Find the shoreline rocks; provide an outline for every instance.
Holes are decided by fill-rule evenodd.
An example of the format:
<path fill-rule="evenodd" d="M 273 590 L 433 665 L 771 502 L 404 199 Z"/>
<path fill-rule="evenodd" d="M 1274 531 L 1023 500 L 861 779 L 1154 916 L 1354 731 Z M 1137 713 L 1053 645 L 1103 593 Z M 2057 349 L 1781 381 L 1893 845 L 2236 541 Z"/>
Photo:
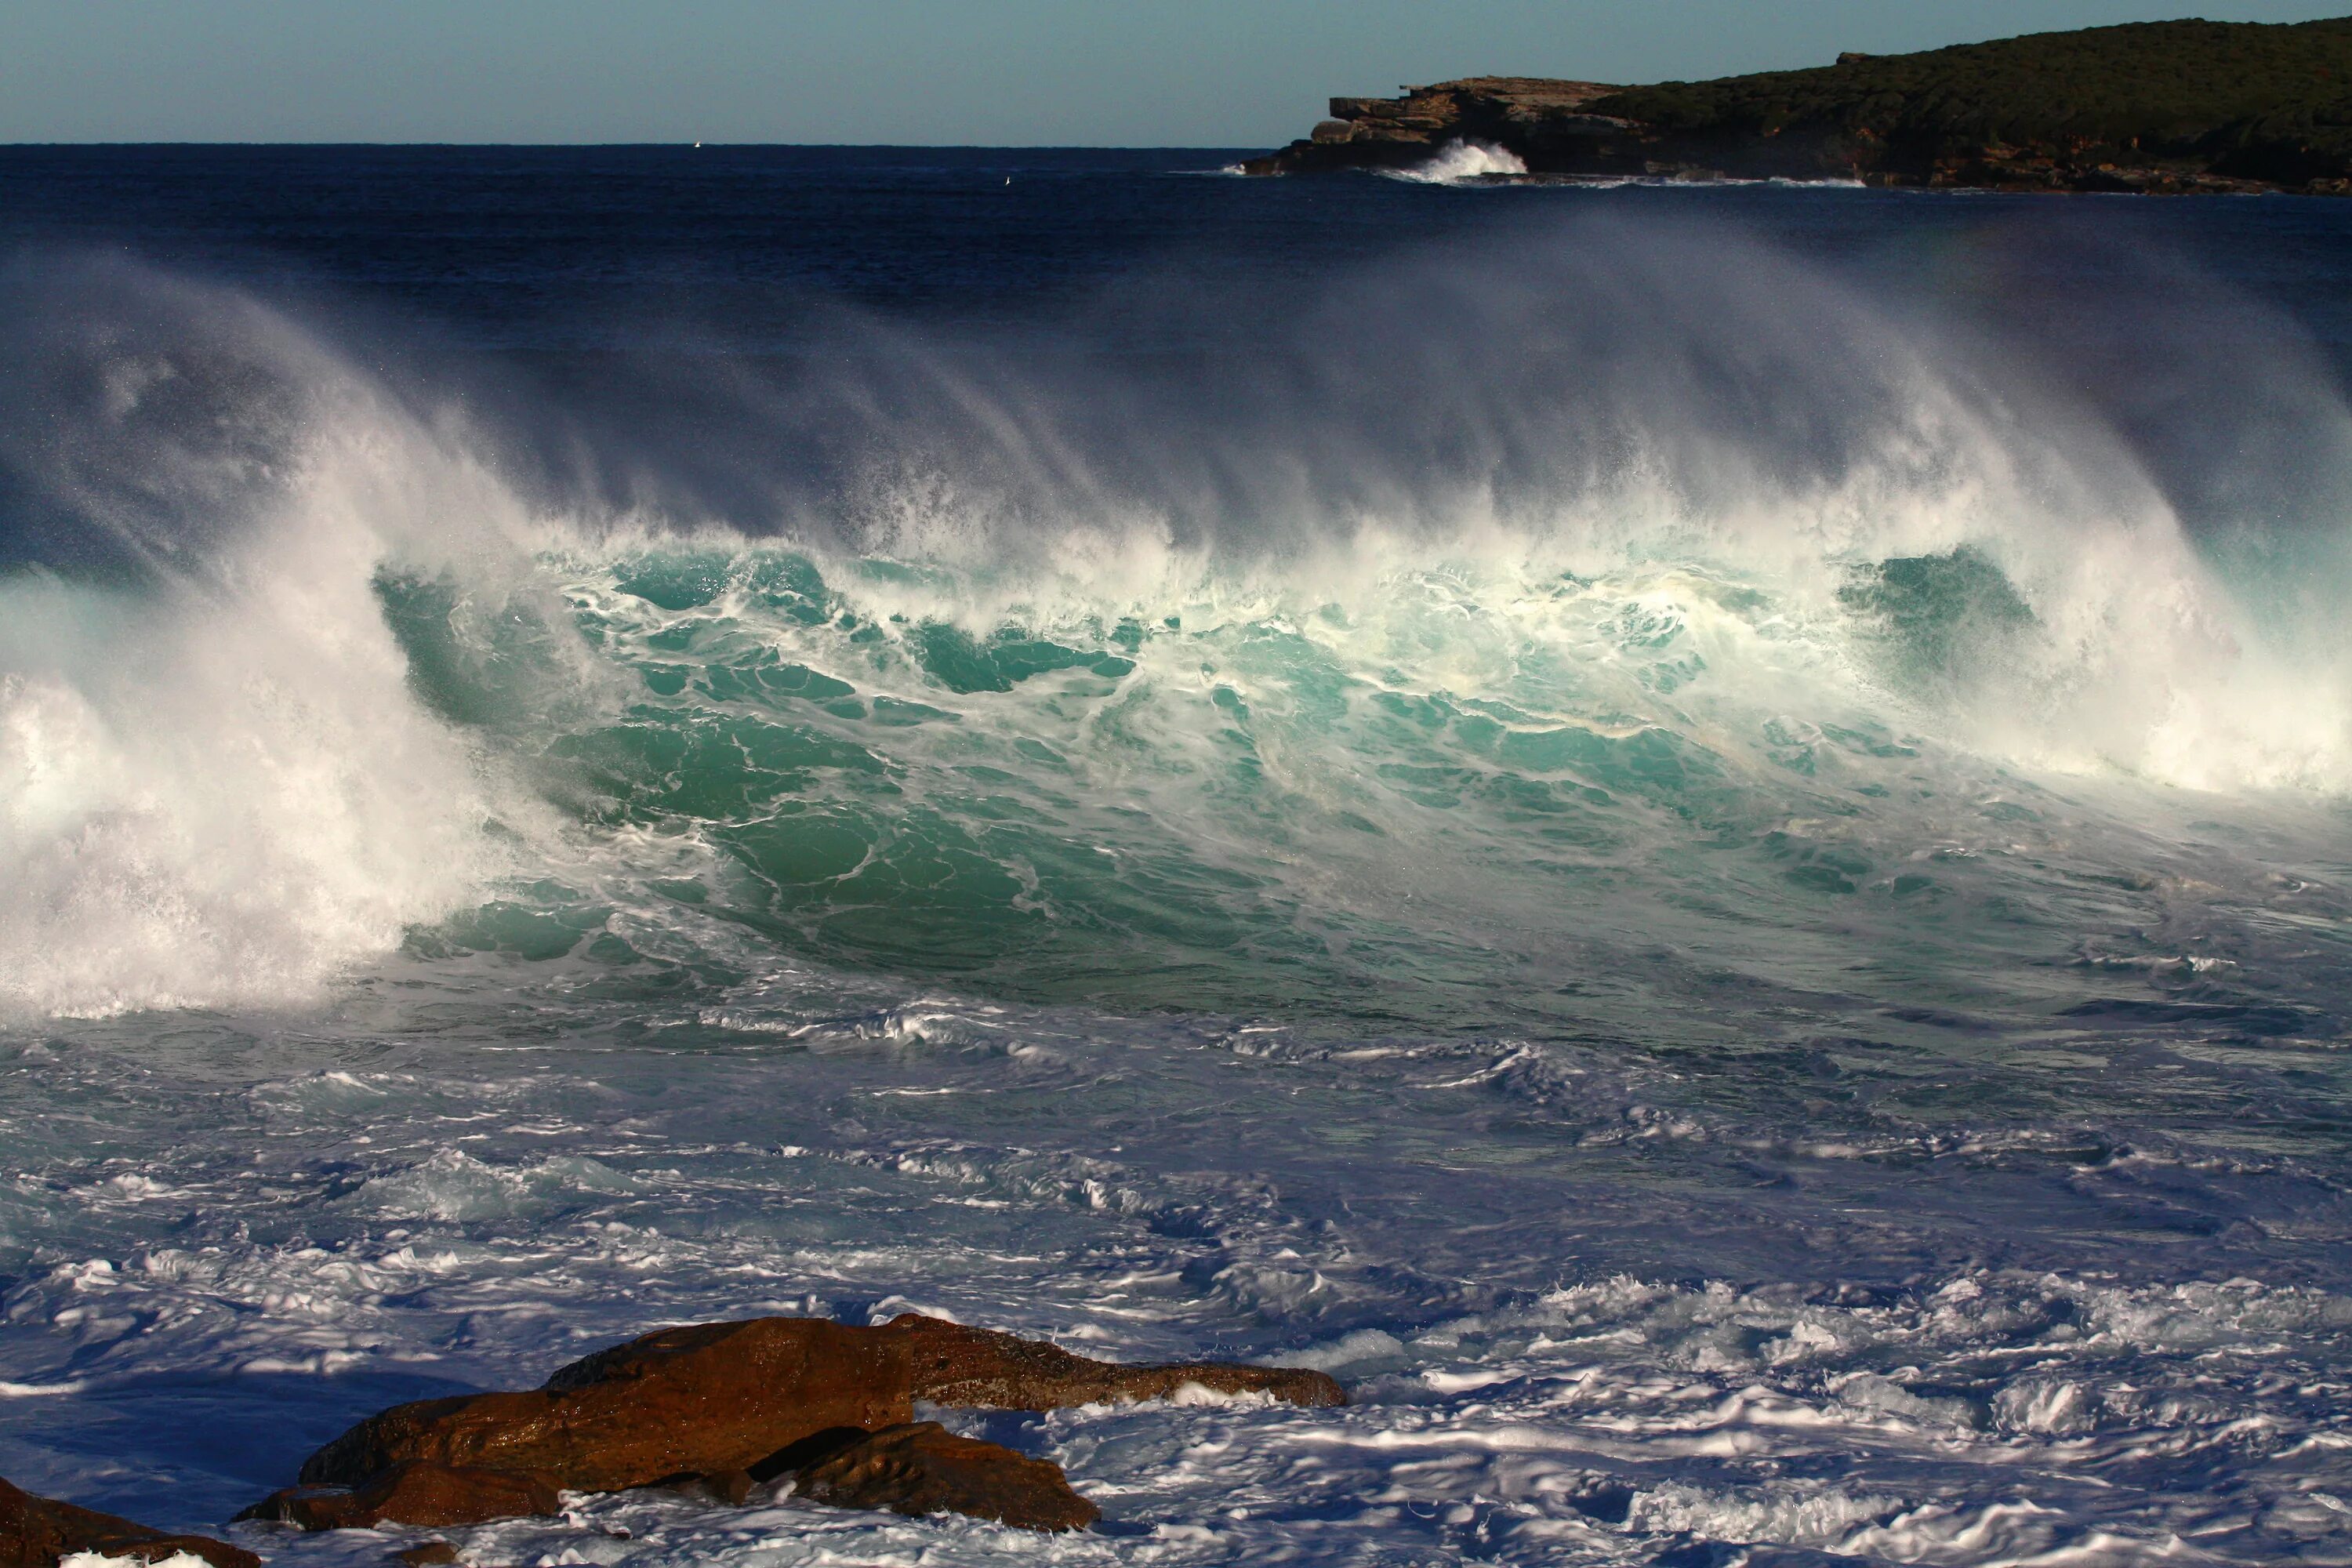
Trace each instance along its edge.
<path fill-rule="evenodd" d="M 301 1466 L 298 1486 L 274 1494 L 239 1518 L 272 1519 L 314 1530 L 387 1522 L 436 1526 L 554 1511 L 556 1493 L 689 1485 L 738 1503 L 757 1485 L 789 1474 L 810 1497 L 905 1512 L 959 1511 L 1044 1530 L 1083 1529 L 1099 1517 L 1054 1465 L 915 1420 L 914 1404 L 1041 1411 L 1087 1404 L 1164 1398 L 1191 1384 L 1225 1394 L 1261 1394 L 1310 1407 L 1345 1404 L 1341 1388 L 1323 1373 L 1217 1363 L 1123 1365 L 1079 1356 L 1052 1345 L 909 1313 L 879 1326 L 858 1327 L 814 1319 L 774 1317 L 660 1330 L 559 1368 L 539 1390 L 482 1394 L 411 1403 L 379 1412 L 322 1447 Z"/>
<path fill-rule="evenodd" d="M 1042 1531 L 1084 1531 L 1100 1520 L 1100 1510 L 1076 1493 L 1059 1467 L 990 1443 L 951 1435 L 936 1421 L 895 1426 L 854 1437 L 831 1453 L 794 1471 L 796 1494 L 836 1507 L 887 1510 L 909 1515 L 956 1512 Z"/>
<path fill-rule="evenodd" d="M 836 1426 L 878 1427 L 910 1419 L 904 1353 L 864 1331 L 819 1320 L 766 1319 L 665 1331 L 598 1353 L 557 1371 L 540 1390 L 456 1396 L 394 1406 L 359 1424 L 313 1454 L 299 1469 L 300 1483 L 362 1486 L 377 1473 L 405 1461 L 539 1475 L 560 1489 L 602 1493 L 747 1468 L 812 1432 Z"/>
<path fill-rule="evenodd" d="M 540 1388 L 413 1402 L 378 1412 L 321 1447 L 302 1465 L 297 1480 L 236 1516 L 308 1531 L 466 1525 L 561 1512 L 563 1492 L 612 1492 L 655 1486 L 681 1487 L 740 1506 L 761 1486 L 789 1479 L 796 1494 L 827 1505 L 920 1515 L 949 1511 L 1045 1531 L 1085 1531 L 1102 1518 L 1057 1465 L 916 1418 L 916 1405 L 1031 1411 L 1171 1397 L 1190 1387 L 1321 1408 L 1347 1403 L 1341 1386 L 1322 1372 L 1220 1363 L 1125 1364 L 1093 1360 L 1043 1342 L 908 1312 L 876 1327 L 778 1316 L 659 1330 L 558 1368 Z M 0 1568 L 56 1568 L 62 1557 L 84 1551 L 156 1563 L 186 1552 L 214 1568 L 262 1568 L 257 1553 L 207 1537 L 171 1534 L 69 1503 L 35 1497 L 0 1479 Z M 394 1555 L 409 1568 L 455 1561 L 449 1543 L 429 1540 Z"/>
<path fill-rule="evenodd" d="M 282 1489 L 235 1516 L 237 1521 L 251 1520 L 289 1523 L 305 1531 L 373 1527 L 380 1523 L 421 1527 L 474 1524 L 504 1518 L 553 1515 L 560 1508 L 558 1489 L 534 1474 L 409 1460 L 382 1469 L 353 1488 L 301 1486 Z"/>
<path fill-rule="evenodd" d="M 0 1568 L 53 1568 L 65 1555 L 86 1552 L 156 1563 L 184 1552 L 201 1559 L 212 1568 L 260 1568 L 261 1560 L 255 1552 L 207 1537 L 163 1532 L 122 1518 L 62 1501 L 37 1497 L 0 1479 Z"/>

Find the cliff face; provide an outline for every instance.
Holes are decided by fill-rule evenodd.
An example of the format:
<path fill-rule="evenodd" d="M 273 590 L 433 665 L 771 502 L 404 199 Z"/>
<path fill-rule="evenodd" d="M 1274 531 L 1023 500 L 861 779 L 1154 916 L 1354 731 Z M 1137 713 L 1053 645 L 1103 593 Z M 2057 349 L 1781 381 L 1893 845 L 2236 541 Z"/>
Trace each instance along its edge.
<path fill-rule="evenodd" d="M 1475 141 L 1507 147 L 1527 161 L 1531 154 L 1547 156 L 1546 168 L 1587 163 L 1601 153 L 1595 141 L 1627 142 L 1630 121 L 1587 112 L 1586 106 L 1624 89 L 1605 84 L 1543 79 L 1487 77 L 1409 89 L 1400 99 L 1336 98 L 1330 100 L 1331 118 L 1316 126 L 1310 137 L 1270 156 L 1244 164 L 1248 173 L 1278 174 L 1352 167 L 1397 167 L 1423 162 L 1448 142 Z"/>
<path fill-rule="evenodd" d="M 1641 88 L 1529 78 L 1473 78 L 1410 89 L 1399 99 L 1339 98 L 1311 136 L 1244 167 L 1262 174 L 1413 165 L 1451 142 L 1484 142 L 1515 153 L 1534 175 L 1598 177 L 1858 179 L 1874 184 L 2159 192 L 2289 190 L 2352 195 L 2352 18 L 2299 24 L 2155 23 L 2047 34 L 1900 56 L 1843 55 L 1833 66 Z"/>

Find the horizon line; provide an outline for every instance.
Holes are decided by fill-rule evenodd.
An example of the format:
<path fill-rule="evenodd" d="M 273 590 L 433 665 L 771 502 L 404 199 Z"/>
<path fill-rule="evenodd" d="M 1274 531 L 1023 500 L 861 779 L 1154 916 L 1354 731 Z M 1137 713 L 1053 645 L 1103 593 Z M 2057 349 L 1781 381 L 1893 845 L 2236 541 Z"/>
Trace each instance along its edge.
<path fill-rule="evenodd" d="M 838 142 L 644 141 L 640 142 L 486 142 L 443 141 L 251 141 L 203 139 L 167 141 L 0 141 L 0 150 L 200 148 L 226 149 L 295 148 L 443 149 L 455 150 L 545 150 L 659 149 L 712 151 L 758 149 L 877 151 L 1248 152 L 1261 150 L 1263 143 Z"/>

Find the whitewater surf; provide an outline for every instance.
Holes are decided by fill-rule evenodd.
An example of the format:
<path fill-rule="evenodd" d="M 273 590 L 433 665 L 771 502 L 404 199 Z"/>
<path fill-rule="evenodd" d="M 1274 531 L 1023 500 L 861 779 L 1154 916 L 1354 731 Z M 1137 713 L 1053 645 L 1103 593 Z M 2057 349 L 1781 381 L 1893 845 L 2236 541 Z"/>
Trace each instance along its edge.
<path fill-rule="evenodd" d="M 667 1323 L 789 1311 L 863 1323 L 920 1309 L 1123 1360 L 1239 1356 L 1331 1372 L 1354 1403 L 1314 1413 L 1244 1398 L 950 1419 L 1062 1465 L 1107 1522 L 1047 1543 L 996 1525 L 632 1492 L 457 1536 L 466 1563 L 1170 1562 L 2337 1563 L 2351 1499 L 2344 1139 L 2347 418 L 2329 309 L 2308 202 L 2173 221 L 1853 192 L 1568 190 L 1360 179 L 1309 197 L 1128 163 L 875 162 L 752 163 L 682 224 L 726 300 L 589 310 L 595 258 L 666 256 L 629 169 L 563 165 L 550 189 L 589 259 L 518 222 L 519 274 L 472 261 L 457 235 L 423 303 L 336 275 L 364 226 L 264 262 L 26 247 L 7 268 L 0 395 L 0 1471 L 28 1489 L 214 1532 L 358 1415 L 403 1397 L 528 1384 L 587 1350 Z M 1016 173 L 996 276 L 971 294 L 885 220 L 894 200 L 967 201 Z M 906 277 L 785 291 L 736 218 L 822 199 L 841 250 Z M 1200 235 L 1190 254 L 1069 237 L 1087 206 Z M 359 1563 L 399 1542 L 237 1529 L 274 1559 Z M 2209 223 L 2261 266 L 2213 264 Z"/>

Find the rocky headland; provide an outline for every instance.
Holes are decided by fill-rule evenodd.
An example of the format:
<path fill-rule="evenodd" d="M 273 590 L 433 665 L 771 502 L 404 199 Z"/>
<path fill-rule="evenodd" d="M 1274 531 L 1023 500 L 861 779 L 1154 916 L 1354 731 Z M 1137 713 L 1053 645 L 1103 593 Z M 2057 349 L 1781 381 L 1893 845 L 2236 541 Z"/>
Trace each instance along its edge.
<path fill-rule="evenodd" d="M 1310 136 L 1242 166 L 1254 175 L 1417 167 L 1458 144 L 1481 144 L 1512 155 L 1534 179 L 1779 179 L 2030 191 L 2352 194 L 2352 17 L 2296 24 L 2158 22 L 2044 34 L 1903 55 L 1846 54 L 1824 67 L 1645 87 L 1517 77 L 1479 77 L 1409 89 L 1399 98 L 1338 98 Z"/>

